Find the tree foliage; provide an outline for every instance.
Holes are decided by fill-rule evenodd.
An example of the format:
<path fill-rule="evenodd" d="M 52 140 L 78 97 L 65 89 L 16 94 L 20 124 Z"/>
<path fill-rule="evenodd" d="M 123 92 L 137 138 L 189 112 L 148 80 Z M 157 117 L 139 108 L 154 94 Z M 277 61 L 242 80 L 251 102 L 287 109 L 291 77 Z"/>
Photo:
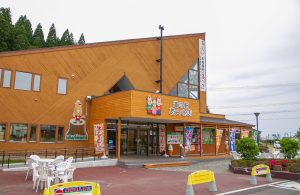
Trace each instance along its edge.
<path fill-rule="evenodd" d="M 299 142 L 297 140 L 286 138 L 284 138 L 280 140 L 281 152 L 284 154 L 285 158 L 291 159 L 295 157 L 297 155 L 299 148 Z"/>
<path fill-rule="evenodd" d="M 56 29 L 54 24 L 52 24 L 49 30 L 48 35 L 46 41 L 43 32 L 42 25 L 39 23 L 33 33 L 32 26 L 30 21 L 26 15 L 21 15 L 18 20 L 15 24 L 12 23 L 11 16 L 10 8 L 5 8 L 1 7 L 0 10 L 0 52 L 4 51 L 21 50 L 33 48 L 54 47 L 64 45 L 85 44 L 84 37 L 82 33 L 77 44 L 74 40 L 73 34 L 67 29 L 62 35 L 61 40 L 57 35 Z"/>
<path fill-rule="evenodd" d="M 242 159 L 250 160 L 255 159 L 256 159 L 259 153 L 259 151 L 258 147 L 253 139 L 248 137 L 246 137 L 242 139 L 237 141 L 236 150 L 237 152 L 241 154 Z"/>

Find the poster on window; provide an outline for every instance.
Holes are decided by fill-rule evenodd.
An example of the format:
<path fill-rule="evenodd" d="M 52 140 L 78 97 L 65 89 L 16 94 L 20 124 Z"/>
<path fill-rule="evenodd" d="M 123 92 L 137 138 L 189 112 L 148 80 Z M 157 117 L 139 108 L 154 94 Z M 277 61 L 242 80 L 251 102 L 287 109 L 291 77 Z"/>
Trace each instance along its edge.
<path fill-rule="evenodd" d="M 217 129 L 216 134 L 216 144 L 217 152 L 219 150 L 221 143 L 223 135 L 224 130 L 222 129 Z"/>
<path fill-rule="evenodd" d="M 185 135 L 184 134 L 185 142 L 185 148 L 187 151 L 191 151 L 191 147 L 192 141 L 193 132 L 194 128 L 192 127 L 185 127 L 185 133 L 184 131 Z"/>
<path fill-rule="evenodd" d="M 236 132 L 235 133 L 236 130 L 235 129 L 231 129 L 230 132 L 230 151 L 236 151 L 236 146 L 234 145 L 236 145 L 235 141 L 236 137 L 235 138 Z"/>
<path fill-rule="evenodd" d="M 200 91 L 206 91 L 206 51 L 205 40 L 199 39 L 199 59 L 200 81 Z"/>
<path fill-rule="evenodd" d="M 94 135 L 95 151 L 98 152 L 103 152 L 105 151 L 104 136 L 104 125 L 102 124 L 94 124 Z"/>
<path fill-rule="evenodd" d="M 205 144 L 212 144 L 214 143 L 213 139 L 214 140 L 213 130 L 215 129 L 210 129 L 204 128 L 202 131 L 202 141 L 203 139 L 202 143 Z"/>
<path fill-rule="evenodd" d="M 249 132 L 251 131 L 247 130 L 242 130 L 241 133 L 241 138 L 249 137 Z"/>
<path fill-rule="evenodd" d="M 167 135 L 167 144 L 183 144 L 183 134 L 180 132 L 169 132 Z"/>
<path fill-rule="evenodd" d="M 165 125 L 159 125 L 159 147 L 160 153 L 165 151 L 166 145 L 165 143 L 166 131 Z"/>

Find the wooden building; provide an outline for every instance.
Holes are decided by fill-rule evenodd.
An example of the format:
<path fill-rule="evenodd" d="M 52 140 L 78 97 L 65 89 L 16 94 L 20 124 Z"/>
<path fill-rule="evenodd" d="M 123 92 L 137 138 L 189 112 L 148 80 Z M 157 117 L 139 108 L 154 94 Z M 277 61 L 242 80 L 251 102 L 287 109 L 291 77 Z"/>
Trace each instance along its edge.
<path fill-rule="evenodd" d="M 206 99 L 205 33 L 185 35 L 167 36 L 163 38 L 163 55 L 162 94 L 159 90 L 160 80 L 160 41 L 156 38 L 149 38 L 88 44 L 73 46 L 6 52 L 0 53 L 0 150 L 6 150 L 45 148 L 94 147 L 98 153 L 114 154 L 119 158 L 123 155 L 158 155 L 165 152 L 171 145 L 174 151 L 172 155 L 180 155 L 180 143 L 185 146 L 186 155 L 212 155 L 225 154 L 229 152 L 230 137 L 229 133 L 232 129 L 238 137 L 251 135 L 252 126 L 248 124 L 227 120 L 224 115 L 208 113 Z"/>

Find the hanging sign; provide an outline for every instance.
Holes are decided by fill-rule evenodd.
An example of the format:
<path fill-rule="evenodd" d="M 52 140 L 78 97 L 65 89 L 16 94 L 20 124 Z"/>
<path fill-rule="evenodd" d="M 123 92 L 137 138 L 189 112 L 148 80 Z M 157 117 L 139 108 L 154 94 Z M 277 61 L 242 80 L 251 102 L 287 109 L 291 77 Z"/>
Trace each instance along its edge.
<path fill-rule="evenodd" d="M 236 146 L 235 139 L 235 133 L 236 135 L 235 129 L 231 129 L 230 132 L 230 151 L 236 151 L 236 147 L 235 144 Z"/>
<path fill-rule="evenodd" d="M 103 152 L 105 151 L 104 138 L 104 125 L 102 124 L 94 124 L 94 138 L 95 148 L 96 152 Z"/>
<path fill-rule="evenodd" d="M 185 127 L 185 138 L 184 136 L 185 140 L 185 148 L 187 151 L 191 151 L 191 147 L 193 132 L 194 128 L 192 127 L 187 127 L 189 126 Z"/>
<path fill-rule="evenodd" d="M 183 144 L 183 134 L 180 132 L 169 132 L 167 135 L 167 144 Z"/>
<path fill-rule="evenodd" d="M 206 91 L 206 51 L 205 40 L 199 39 L 199 64 L 200 70 L 199 68 L 200 74 L 200 91 Z"/>
<path fill-rule="evenodd" d="M 173 101 L 173 105 L 170 109 L 169 107 L 169 115 L 181 116 L 185 116 L 189 117 L 192 116 L 192 111 L 193 110 L 189 109 L 189 102 L 185 102 Z"/>
<path fill-rule="evenodd" d="M 161 152 L 165 151 L 165 147 L 166 147 L 165 143 L 165 139 L 166 133 L 165 125 L 159 125 L 159 144 L 160 152 Z"/>

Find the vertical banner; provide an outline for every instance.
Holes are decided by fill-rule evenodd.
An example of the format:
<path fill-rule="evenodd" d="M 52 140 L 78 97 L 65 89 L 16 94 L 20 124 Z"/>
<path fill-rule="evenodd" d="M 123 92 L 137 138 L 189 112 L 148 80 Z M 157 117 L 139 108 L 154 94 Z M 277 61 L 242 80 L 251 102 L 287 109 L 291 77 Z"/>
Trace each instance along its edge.
<path fill-rule="evenodd" d="M 231 129 L 230 132 L 230 151 L 236 151 L 235 140 L 235 129 Z"/>
<path fill-rule="evenodd" d="M 165 146 L 166 139 L 165 141 L 166 134 L 166 130 L 165 125 L 159 125 L 159 148 L 160 152 L 161 152 L 165 151 L 166 145 Z"/>
<path fill-rule="evenodd" d="M 216 134 L 216 145 L 217 149 L 216 147 L 217 151 L 218 151 L 221 144 L 221 142 L 224 130 L 222 129 L 217 129 Z"/>
<path fill-rule="evenodd" d="M 198 151 L 200 155 L 201 147 L 201 130 L 199 127 L 198 134 Z"/>
<path fill-rule="evenodd" d="M 257 145 L 257 130 L 253 129 L 252 130 L 252 137 L 253 139 L 256 143 Z"/>
<path fill-rule="evenodd" d="M 94 124 L 94 135 L 95 151 L 98 152 L 103 152 L 105 151 L 104 138 L 104 125 L 102 124 Z"/>
<path fill-rule="evenodd" d="M 194 128 L 192 127 L 187 127 L 189 126 L 185 127 L 185 137 L 184 135 L 185 141 L 185 148 L 188 152 L 189 151 L 191 150 L 191 146 L 193 133 Z"/>
<path fill-rule="evenodd" d="M 200 70 L 199 68 L 200 72 L 200 91 L 206 91 L 206 51 L 205 40 L 199 39 L 199 64 Z"/>

